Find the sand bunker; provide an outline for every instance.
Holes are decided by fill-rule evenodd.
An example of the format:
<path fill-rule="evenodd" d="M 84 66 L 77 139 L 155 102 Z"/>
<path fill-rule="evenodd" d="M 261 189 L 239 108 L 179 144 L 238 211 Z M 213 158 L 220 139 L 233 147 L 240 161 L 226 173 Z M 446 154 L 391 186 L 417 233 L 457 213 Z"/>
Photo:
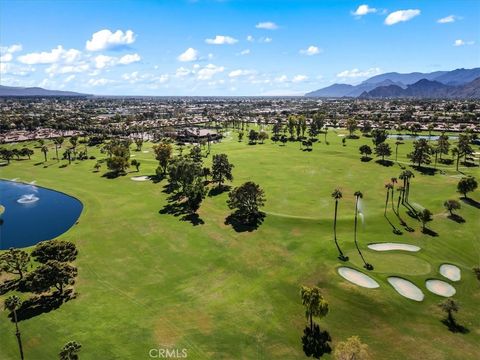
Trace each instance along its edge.
<path fill-rule="evenodd" d="M 432 279 L 426 281 L 426 286 L 429 291 L 435 294 L 445 297 L 449 297 L 453 296 L 456 292 L 455 288 L 446 282 L 441 280 Z"/>
<path fill-rule="evenodd" d="M 440 274 L 448 279 L 452 281 L 459 281 L 461 278 L 461 271 L 457 266 L 449 264 L 442 264 L 439 269 Z"/>
<path fill-rule="evenodd" d="M 143 153 L 149 153 L 149 151 L 147 150 L 143 151 L 141 152 Z"/>
<path fill-rule="evenodd" d="M 130 180 L 137 181 L 149 181 L 150 179 L 150 177 L 148 176 L 135 176 L 130 178 L 132 179 Z"/>
<path fill-rule="evenodd" d="M 378 288 L 379 284 L 373 279 L 367 275 L 361 272 L 351 268 L 345 267 L 339 267 L 338 272 L 342 277 L 351 282 L 359 286 L 367 288 Z"/>
<path fill-rule="evenodd" d="M 421 301 L 424 299 L 424 295 L 421 289 L 409 281 L 402 278 L 396 277 L 388 277 L 388 281 L 397 292 L 401 295 L 409 299 L 417 301 Z"/>
<path fill-rule="evenodd" d="M 376 251 L 390 251 L 399 250 L 411 252 L 418 252 L 420 249 L 420 247 L 413 245 L 398 243 L 392 243 L 388 242 L 386 243 L 379 243 L 369 244 L 368 247 L 369 248 Z"/>

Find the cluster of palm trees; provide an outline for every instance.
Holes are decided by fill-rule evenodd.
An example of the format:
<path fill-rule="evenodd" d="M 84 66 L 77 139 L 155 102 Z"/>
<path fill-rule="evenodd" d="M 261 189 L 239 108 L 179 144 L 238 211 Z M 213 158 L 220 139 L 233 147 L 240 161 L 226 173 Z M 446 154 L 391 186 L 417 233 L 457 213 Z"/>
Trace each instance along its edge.
<path fill-rule="evenodd" d="M 357 250 L 364 264 L 364 268 L 368 270 L 372 270 L 375 268 L 371 264 L 366 261 L 358 245 L 357 237 L 358 217 L 359 213 L 362 215 L 359 204 L 361 199 L 363 198 L 363 194 L 359 191 L 354 192 L 355 200 L 354 226 L 354 242 Z M 342 199 L 343 195 L 340 189 L 336 188 L 333 192 L 331 196 L 335 201 L 334 224 L 334 241 L 336 246 L 339 253 L 338 258 L 342 261 L 348 261 L 349 257 L 344 254 L 341 249 L 338 243 L 336 230 L 338 207 L 339 200 Z"/>

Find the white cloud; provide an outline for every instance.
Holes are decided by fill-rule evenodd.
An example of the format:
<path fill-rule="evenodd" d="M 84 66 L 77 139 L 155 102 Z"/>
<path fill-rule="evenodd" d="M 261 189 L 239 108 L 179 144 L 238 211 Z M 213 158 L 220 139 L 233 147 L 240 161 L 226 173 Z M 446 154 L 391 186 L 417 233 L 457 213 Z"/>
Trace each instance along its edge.
<path fill-rule="evenodd" d="M 127 65 L 141 60 L 141 58 L 138 54 L 134 53 L 135 54 L 127 54 L 121 57 L 115 57 L 104 55 L 99 55 L 94 58 L 95 66 L 98 69 L 102 69 L 108 67 L 114 66 L 119 64 L 122 65 Z"/>
<path fill-rule="evenodd" d="M 273 22 L 261 22 L 255 25 L 256 28 L 261 29 L 274 30 L 278 29 L 278 25 Z"/>
<path fill-rule="evenodd" d="M 356 68 L 351 70 L 346 70 L 339 73 L 336 76 L 340 78 L 351 78 L 368 77 L 380 74 L 381 70 L 377 67 L 378 68 L 371 68 L 367 70 L 363 71 L 360 70 Z"/>
<path fill-rule="evenodd" d="M 461 46 L 472 45 L 476 42 L 472 41 L 465 41 L 461 39 L 457 39 L 457 41 L 456 39 L 453 45 L 456 46 Z"/>
<path fill-rule="evenodd" d="M 76 78 L 76 75 L 70 75 L 66 78 L 65 78 L 64 82 L 66 83 L 70 82 Z"/>
<path fill-rule="evenodd" d="M 274 79 L 275 81 L 276 82 L 280 83 L 284 83 L 288 81 L 288 77 L 286 75 L 282 75 Z"/>
<path fill-rule="evenodd" d="M 107 79 L 103 78 L 99 78 L 101 79 L 90 79 L 88 82 L 89 85 L 94 86 L 101 86 L 115 82 L 112 80 Z"/>
<path fill-rule="evenodd" d="M 250 49 L 247 49 L 243 50 L 238 54 L 243 56 L 245 55 L 249 55 L 251 53 Z"/>
<path fill-rule="evenodd" d="M 252 35 L 248 35 L 246 39 L 248 42 L 254 42 L 255 39 L 254 38 Z"/>
<path fill-rule="evenodd" d="M 376 13 L 378 9 L 374 8 L 370 8 L 368 5 L 364 4 L 358 7 L 355 12 L 352 13 L 353 15 L 358 16 L 362 16 L 366 15 L 370 13 Z"/>
<path fill-rule="evenodd" d="M 308 80 L 308 76 L 304 75 L 296 75 L 292 80 L 292 82 L 296 83 L 301 82 Z"/>
<path fill-rule="evenodd" d="M 35 71 L 35 68 L 31 66 L 27 66 L 19 65 L 14 63 L 6 62 L 0 62 L 0 74 L 9 75 L 25 76 L 34 71 Z"/>
<path fill-rule="evenodd" d="M 204 41 L 208 44 L 219 45 L 229 44 L 230 45 L 234 44 L 238 42 L 238 40 L 232 37 L 228 36 L 220 35 L 216 35 L 215 38 L 211 39 L 207 39 Z"/>
<path fill-rule="evenodd" d="M 270 43 L 272 42 L 272 38 L 268 37 L 263 37 L 259 39 L 258 38 L 258 42 L 263 43 Z"/>
<path fill-rule="evenodd" d="M 178 60 L 182 62 L 189 62 L 198 60 L 199 56 L 198 55 L 198 51 L 193 48 L 188 48 L 188 49 L 177 57 Z"/>
<path fill-rule="evenodd" d="M 63 60 L 63 61 L 67 63 L 71 63 L 80 58 L 81 52 L 75 49 L 66 50 L 60 45 L 48 52 L 31 53 L 17 57 L 21 63 L 32 65 L 37 64 L 52 64 Z"/>
<path fill-rule="evenodd" d="M 132 30 L 127 30 L 125 33 L 121 30 L 117 30 L 115 33 L 107 29 L 103 29 L 93 34 L 91 40 L 87 40 L 86 45 L 86 49 L 90 51 L 96 51 L 112 49 L 131 44 L 135 41 L 135 36 Z"/>
<path fill-rule="evenodd" d="M 222 66 L 217 66 L 213 64 L 209 64 L 199 70 L 198 71 L 198 79 L 201 80 L 210 80 L 215 74 L 220 73 L 224 71 L 224 67 Z"/>
<path fill-rule="evenodd" d="M 137 62 L 141 60 L 141 57 L 136 53 L 132 54 L 127 54 L 123 56 L 118 59 L 118 63 L 123 65 L 127 65 L 132 63 Z"/>
<path fill-rule="evenodd" d="M 385 19 L 384 23 L 387 25 L 393 25 L 400 22 L 404 22 L 408 21 L 417 16 L 422 12 L 418 9 L 409 9 L 407 10 L 400 10 L 390 13 Z"/>
<path fill-rule="evenodd" d="M 13 53 L 17 52 L 22 50 L 22 45 L 20 44 L 14 44 L 10 46 L 8 46 L 0 47 L 0 61 L 3 62 L 8 62 L 12 61 L 13 57 Z"/>
<path fill-rule="evenodd" d="M 438 19 L 437 22 L 438 23 L 443 24 L 448 23 L 452 23 L 459 19 L 457 16 L 453 15 L 450 15 L 443 18 Z"/>
<path fill-rule="evenodd" d="M 193 72 L 192 71 L 186 68 L 182 67 L 178 68 L 177 69 L 175 75 L 177 77 L 184 77 L 189 75 Z"/>
<path fill-rule="evenodd" d="M 237 78 L 243 76 L 247 76 L 255 74 L 255 71 L 251 70 L 237 69 L 232 71 L 227 75 L 231 78 Z"/>
<path fill-rule="evenodd" d="M 86 63 L 78 63 L 80 64 L 70 65 L 66 65 L 62 66 L 58 64 L 53 64 L 46 69 L 45 68 L 45 72 L 51 76 L 53 76 L 57 74 L 78 73 L 84 72 L 89 70 L 90 66 Z"/>
<path fill-rule="evenodd" d="M 310 56 L 318 54 L 321 52 L 321 49 L 316 46 L 312 45 L 305 49 L 300 50 L 300 53 L 306 55 Z"/>

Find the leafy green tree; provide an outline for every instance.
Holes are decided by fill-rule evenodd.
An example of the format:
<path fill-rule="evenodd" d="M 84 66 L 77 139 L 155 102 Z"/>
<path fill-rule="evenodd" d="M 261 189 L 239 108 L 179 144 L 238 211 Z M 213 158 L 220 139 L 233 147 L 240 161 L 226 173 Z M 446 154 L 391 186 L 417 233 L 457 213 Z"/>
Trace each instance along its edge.
<path fill-rule="evenodd" d="M 196 162 L 201 164 L 202 162 L 202 156 L 201 147 L 199 146 L 193 146 L 190 151 L 189 155 L 192 160 Z"/>
<path fill-rule="evenodd" d="M 71 262 L 75 260 L 78 254 L 78 251 L 74 243 L 68 241 L 60 240 L 50 240 L 48 241 L 43 241 L 37 244 L 31 254 L 32 257 L 37 261 L 44 264 L 51 260 L 55 260 L 61 262 Z"/>
<path fill-rule="evenodd" d="M 450 147 L 450 144 L 448 140 L 448 136 L 444 134 L 441 134 L 438 139 L 437 142 L 437 146 L 436 148 L 441 160 L 442 160 L 442 155 L 448 155 Z"/>
<path fill-rule="evenodd" d="M 59 354 L 59 359 L 62 360 L 78 360 L 79 358 L 78 354 L 80 351 L 82 346 L 78 343 L 75 341 L 68 341 L 70 342 L 66 343 L 62 349 Z"/>
<path fill-rule="evenodd" d="M 353 336 L 344 341 L 345 342 L 340 342 L 336 345 L 334 353 L 334 360 L 368 360 L 372 359 L 367 345 L 361 342 L 359 336 Z"/>
<path fill-rule="evenodd" d="M 137 172 L 139 172 L 140 165 L 141 165 L 140 161 L 139 161 L 135 159 L 134 158 L 131 162 L 131 165 L 135 167 Z"/>
<path fill-rule="evenodd" d="M 113 156 L 107 159 L 107 166 L 109 170 L 113 172 L 118 174 L 125 173 L 125 171 L 130 165 L 130 152 L 129 148 L 126 143 L 122 143 L 118 142 L 117 144 L 113 146 L 111 150 L 112 155 Z"/>
<path fill-rule="evenodd" d="M 340 189 L 336 188 L 331 195 L 334 200 L 335 200 L 334 221 L 334 241 L 336 246 L 339 253 L 339 259 L 343 261 L 348 261 L 348 256 L 345 256 L 342 251 L 338 243 L 337 238 L 337 220 L 338 206 L 339 200 L 341 200 L 343 195 Z"/>
<path fill-rule="evenodd" d="M 229 194 L 229 199 L 227 200 L 227 204 L 230 209 L 235 209 L 237 215 L 243 219 L 246 224 L 251 223 L 259 217 L 260 213 L 259 207 L 264 206 L 266 200 L 264 192 L 259 185 L 249 181 L 234 189 Z"/>
<path fill-rule="evenodd" d="M 480 267 L 475 267 L 474 266 L 473 271 L 478 280 L 480 281 Z"/>
<path fill-rule="evenodd" d="M 191 214 L 196 213 L 205 197 L 206 193 L 206 189 L 202 179 L 198 177 L 194 181 L 193 183 L 186 186 L 185 193 L 186 199 L 185 203 L 188 210 Z"/>
<path fill-rule="evenodd" d="M 372 141 L 376 148 L 379 144 L 380 144 L 385 142 L 388 137 L 388 136 L 387 132 L 383 129 L 373 129 L 371 133 L 372 137 Z"/>
<path fill-rule="evenodd" d="M 161 175 L 166 175 L 167 170 L 169 162 L 172 158 L 173 148 L 171 144 L 166 142 L 162 142 L 162 143 L 153 146 L 153 149 L 155 153 L 155 157 L 159 162 L 159 170 L 161 170 L 156 172 L 158 173 L 159 171 Z"/>
<path fill-rule="evenodd" d="M 27 275 L 25 279 L 26 286 L 31 292 L 38 293 L 48 292 L 53 286 L 62 294 L 65 286 L 68 285 L 73 284 L 75 276 L 77 275 L 77 269 L 67 263 L 61 262 L 54 260 L 50 260 L 41 265 Z"/>
<path fill-rule="evenodd" d="M 202 176 L 202 168 L 199 163 L 195 162 L 191 159 L 186 157 L 175 157 L 170 163 L 168 167 L 169 185 L 172 190 L 184 195 L 187 187 L 193 183 L 197 177 Z"/>
<path fill-rule="evenodd" d="M 95 171 L 97 172 L 99 171 L 101 167 L 101 163 L 98 161 L 97 161 L 94 166 Z"/>
<path fill-rule="evenodd" d="M 58 148 L 61 147 L 64 141 L 64 138 L 62 137 L 58 137 L 54 139 L 53 140 L 55 147 L 55 149 L 57 161 L 61 160 L 59 159 Z"/>
<path fill-rule="evenodd" d="M 241 142 L 242 142 L 244 136 L 244 132 L 243 131 L 239 131 L 238 134 L 238 141 Z"/>
<path fill-rule="evenodd" d="M 462 194 L 463 194 L 465 198 L 468 198 L 467 194 L 476 190 L 478 186 L 477 180 L 473 177 L 471 176 L 467 176 L 469 177 L 464 177 L 460 179 L 459 183 L 457 185 L 457 191 Z"/>
<path fill-rule="evenodd" d="M 269 139 L 268 138 L 268 135 L 266 131 L 262 130 L 263 131 L 260 131 L 258 135 L 258 139 L 259 139 L 261 144 L 263 144 L 265 140 Z"/>
<path fill-rule="evenodd" d="M 0 255 L 0 272 L 4 272 L 16 275 L 21 279 L 23 278 L 25 272 L 27 271 L 30 260 L 30 256 L 24 251 L 20 249 L 10 248 L 9 250 L 1 254 Z"/>
<path fill-rule="evenodd" d="M 461 205 L 459 201 L 455 200 L 446 200 L 444 203 L 444 205 L 445 209 L 449 211 L 450 215 L 453 216 L 453 211 L 457 210 L 461 208 Z"/>
<path fill-rule="evenodd" d="M 302 286 L 300 293 L 302 302 L 305 308 L 305 315 L 310 324 L 310 328 L 313 332 L 313 328 L 314 324 L 313 321 L 313 317 L 317 317 L 322 318 L 328 314 L 329 308 L 328 302 L 322 296 L 320 288 L 316 286 L 312 287 Z"/>
<path fill-rule="evenodd" d="M 418 215 L 418 217 L 422 224 L 422 231 L 424 231 L 425 233 L 427 223 L 432 221 L 433 219 L 433 215 L 431 211 L 427 209 L 423 209 Z"/>
<path fill-rule="evenodd" d="M 251 129 L 248 136 L 250 145 L 251 144 L 256 144 L 257 139 L 258 141 L 259 133 L 253 129 Z"/>
<path fill-rule="evenodd" d="M 2 159 L 7 161 L 7 162 L 9 165 L 11 160 L 14 156 L 14 154 L 12 150 L 3 148 L 1 149 L 0 150 L 0 155 Z"/>
<path fill-rule="evenodd" d="M 69 163 L 70 164 L 71 164 L 72 158 L 72 152 L 71 148 L 67 148 L 64 152 L 63 155 L 63 159 L 67 159 Z"/>
<path fill-rule="evenodd" d="M 455 299 L 447 298 L 442 302 L 438 305 L 442 311 L 444 311 L 447 315 L 447 319 L 448 323 L 452 325 L 456 324 L 456 321 L 453 315 L 453 313 L 454 313 L 458 312 L 459 308 L 460 308 L 458 303 Z"/>
<path fill-rule="evenodd" d="M 225 154 L 217 154 L 213 155 L 212 166 L 212 179 L 214 182 L 218 182 L 218 187 L 222 186 L 222 185 L 225 180 L 232 181 L 233 179 L 232 170 L 234 166 L 233 164 L 229 163 L 228 156 Z"/>
<path fill-rule="evenodd" d="M 361 145 L 359 149 L 361 155 L 362 153 L 362 158 L 367 159 L 370 157 L 368 156 L 372 154 L 372 150 L 370 146 L 366 145 Z"/>
<path fill-rule="evenodd" d="M 136 151 L 141 151 L 143 146 L 143 139 L 140 137 L 138 137 L 134 139 L 134 141 L 136 145 Z"/>
<path fill-rule="evenodd" d="M 465 162 L 467 156 L 472 154 L 473 150 L 471 146 L 471 137 L 470 135 L 460 134 L 459 137 L 457 147 L 458 151 L 460 155 L 465 157 Z"/>
<path fill-rule="evenodd" d="M 421 139 L 413 142 L 414 150 L 406 156 L 413 162 L 411 163 L 416 163 L 419 168 L 423 164 L 429 165 L 431 162 L 430 156 L 433 152 L 432 148 L 426 139 Z"/>
<path fill-rule="evenodd" d="M 358 127 L 357 121 L 353 118 L 349 118 L 346 123 L 346 127 L 349 132 L 349 137 L 352 138 L 354 134 Z"/>
<path fill-rule="evenodd" d="M 390 145 L 386 143 L 381 143 L 376 146 L 375 151 L 376 156 L 381 156 L 382 158 L 382 162 L 385 161 L 385 157 L 387 157 L 391 156 L 392 152 L 391 151 Z"/>
<path fill-rule="evenodd" d="M 17 313 L 17 309 L 19 309 L 21 305 L 21 301 L 19 297 L 15 295 L 12 295 L 5 300 L 4 307 L 7 310 L 12 312 L 13 314 L 13 319 L 15 324 L 16 330 L 15 335 L 16 335 L 19 348 L 20 356 L 21 360 L 25 359 L 24 358 L 23 348 L 21 338 L 21 334 L 19 330 L 18 323 Z"/>
<path fill-rule="evenodd" d="M 27 156 L 30 161 L 32 155 L 34 154 L 34 150 L 30 149 L 26 147 L 25 147 L 20 150 L 21 157 L 22 156 Z M 58 155 L 57 156 L 58 158 Z"/>
<path fill-rule="evenodd" d="M 294 115 L 289 115 L 287 121 L 287 127 L 288 131 L 290 134 L 290 138 L 294 138 L 295 132 L 296 127 L 298 122 L 297 117 Z"/>

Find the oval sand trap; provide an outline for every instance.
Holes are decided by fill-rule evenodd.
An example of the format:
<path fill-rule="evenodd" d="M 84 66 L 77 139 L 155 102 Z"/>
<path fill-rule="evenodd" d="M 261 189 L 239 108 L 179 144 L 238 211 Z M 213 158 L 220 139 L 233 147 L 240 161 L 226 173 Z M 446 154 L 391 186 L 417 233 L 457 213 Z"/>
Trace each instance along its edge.
<path fill-rule="evenodd" d="M 361 272 L 351 268 L 347 267 L 339 267 L 338 272 L 342 277 L 351 282 L 359 286 L 367 288 L 378 288 L 379 284 L 373 279 L 367 275 Z"/>
<path fill-rule="evenodd" d="M 137 181 L 146 181 L 150 180 L 150 177 L 148 176 L 135 176 L 130 178 L 132 179 L 130 180 Z"/>
<path fill-rule="evenodd" d="M 379 243 L 369 244 L 368 247 L 369 248 L 376 251 L 392 251 L 399 250 L 411 252 L 418 252 L 420 249 L 420 247 L 413 245 L 406 244 L 400 243 L 395 243 L 388 242 L 384 243 Z"/>
<path fill-rule="evenodd" d="M 455 288 L 451 285 L 446 282 L 441 280 L 432 279 L 426 281 L 426 286 L 429 291 L 435 294 L 445 297 L 449 297 L 453 296 L 456 292 Z"/>
<path fill-rule="evenodd" d="M 401 295 L 412 300 L 418 301 L 422 301 L 424 299 L 424 295 L 421 289 L 409 281 L 399 277 L 388 277 L 388 281 L 397 292 Z"/>
<path fill-rule="evenodd" d="M 442 264 L 439 269 L 440 274 L 448 279 L 452 281 L 459 281 L 461 278 L 461 271 L 457 266 L 449 264 Z"/>

